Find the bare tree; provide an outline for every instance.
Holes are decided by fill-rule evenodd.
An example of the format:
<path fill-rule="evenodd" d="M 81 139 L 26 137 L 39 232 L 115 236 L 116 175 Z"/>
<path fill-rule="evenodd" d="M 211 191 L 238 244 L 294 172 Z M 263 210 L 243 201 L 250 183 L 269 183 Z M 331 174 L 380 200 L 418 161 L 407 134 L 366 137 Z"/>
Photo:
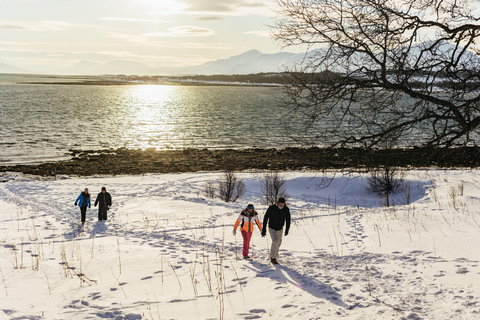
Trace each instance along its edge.
<path fill-rule="evenodd" d="M 277 199 L 280 197 L 287 198 L 288 196 L 286 190 L 286 179 L 277 171 L 270 171 L 265 173 L 261 179 L 261 191 L 264 197 L 263 202 L 264 204 L 269 205 L 275 204 Z"/>
<path fill-rule="evenodd" d="M 395 167 L 384 166 L 386 167 L 376 169 L 371 172 L 371 175 L 368 180 L 369 182 L 369 190 L 377 194 L 385 197 L 387 207 L 391 206 L 390 205 L 390 194 L 394 193 L 401 185 L 401 179 L 398 179 L 398 173 Z"/>
<path fill-rule="evenodd" d="M 219 195 L 222 200 L 226 202 L 234 202 L 244 195 L 246 190 L 244 182 L 237 178 L 235 172 L 227 169 L 224 173 L 223 178 L 219 181 L 219 185 L 218 189 L 219 191 Z"/>
<path fill-rule="evenodd" d="M 304 63 L 289 70 L 286 91 L 286 103 L 291 106 L 292 116 L 296 116 L 316 139 L 333 146 L 357 145 L 367 147 L 389 145 L 406 136 L 418 138 L 415 144 L 433 146 L 472 145 L 478 137 L 480 120 L 480 51 L 477 44 L 480 33 L 480 17 L 474 0 L 276 0 L 279 6 L 276 19 L 272 29 L 273 35 L 284 47 L 295 46 L 304 46 L 307 52 Z M 328 129 L 319 130 L 320 124 Z"/>

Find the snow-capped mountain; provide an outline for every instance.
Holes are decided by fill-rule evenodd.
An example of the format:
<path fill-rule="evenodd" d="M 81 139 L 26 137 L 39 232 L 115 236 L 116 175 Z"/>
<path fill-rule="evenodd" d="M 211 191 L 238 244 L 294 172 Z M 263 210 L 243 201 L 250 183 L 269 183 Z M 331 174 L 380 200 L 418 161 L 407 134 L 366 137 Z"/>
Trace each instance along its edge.
<path fill-rule="evenodd" d="M 266 72 L 277 72 L 283 70 L 285 65 L 292 65 L 297 58 L 300 62 L 304 55 L 283 52 L 271 54 L 265 54 L 257 50 L 252 50 L 226 59 L 222 59 L 211 61 L 201 65 L 190 67 L 177 67 L 155 68 L 135 61 L 123 60 L 115 60 L 104 63 L 83 60 L 69 67 L 41 68 L 36 68 L 37 73 L 47 73 L 58 74 L 81 75 L 117 74 L 138 75 L 191 75 L 248 74 Z M 5 64 L 5 73 L 13 73 L 12 69 L 7 69 L 8 64 Z M 0 73 L 3 70 L 0 63 Z M 22 73 L 19 69 L 18 73 Z"/>
<path fill-rule="evenodd" d="M 257 50 L 251 50 L 240 55 L 229 57 L 231 58 L 212 61 L 196 67 L 185 68 L 179 72 L 185 74 L 250 74 L 264 72 L 277 72 L 281 70 L 282 63 L 296 54 L 291 53 L 286 53 L 264 54 Z"/>

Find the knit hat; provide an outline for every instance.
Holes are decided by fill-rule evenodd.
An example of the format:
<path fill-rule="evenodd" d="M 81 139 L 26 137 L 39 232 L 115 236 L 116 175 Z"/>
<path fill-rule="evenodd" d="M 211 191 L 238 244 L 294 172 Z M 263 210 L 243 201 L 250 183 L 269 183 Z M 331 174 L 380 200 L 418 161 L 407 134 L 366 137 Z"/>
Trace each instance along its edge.
<path fill-rule="evenodd" d="M 247 206 L 247 210 L 250 209 L 254 209 L 254 205 L 252 204 L 248 204 Z"/>
<path fill-rule="evenodd" d="M 285 203 L 285 198 L 281 197 L 283 198 L 279 198 L 278 201 L 280 203 Z"/>

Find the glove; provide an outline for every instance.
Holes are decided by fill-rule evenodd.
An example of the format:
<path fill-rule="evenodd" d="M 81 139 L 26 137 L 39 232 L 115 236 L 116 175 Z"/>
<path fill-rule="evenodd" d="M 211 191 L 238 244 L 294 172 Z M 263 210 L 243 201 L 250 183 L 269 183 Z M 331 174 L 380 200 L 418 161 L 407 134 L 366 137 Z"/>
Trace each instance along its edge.
<path fill-rule="evenodd" d="M 236 234 L 236 229 L 233 229 L 233 232 L 232 232 L 235 237 Z"/>
<path fill-rule="evenodd" d="M 287 236 L 288 235 L 288 231 L 285 231 L 285 234 L 283 235 Z"/>
<path fill-rule="evenodd" d="M 266 236 L 266 232 L 263 232 L 262 230 L 261 236 L 264 237 Z"/>
<path fill-rule="evenodd" d="M 77 202 L 76 203 L 75 201 L 74 206 L 77 206 Z"/>

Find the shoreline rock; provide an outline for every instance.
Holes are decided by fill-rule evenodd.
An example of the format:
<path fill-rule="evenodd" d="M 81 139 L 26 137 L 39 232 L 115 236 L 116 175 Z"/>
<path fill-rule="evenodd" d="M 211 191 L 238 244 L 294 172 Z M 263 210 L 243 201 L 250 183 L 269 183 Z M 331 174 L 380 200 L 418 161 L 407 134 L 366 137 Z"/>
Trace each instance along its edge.
<path fill-rule="evenodd" d="M 22 165 L 0 166 L 0 172 L 12 171 L 42 176 L 71 175 L 79 176 L 160 173 L 196 172 L 201 171 L 220 171 L 228 168 L 239 171 L 249 169 L 274 170 L 318 170 L 351 168 L 355 170 L 365 170 L 385 165 L 409 168 L 431 167 L 450 168 L 457 167 L 462 168 L 479 167 L 480 161 L 480 148 L 476 147 L 446 148 L 379 149 L 347 148 L 305 148 L 265 149 L 203 149 L 157 150 L 153 149 L 139 150 L 122 148 L 113 150 L 71 150 L 71 160 L 46 163 L 34 165 Z"/>

